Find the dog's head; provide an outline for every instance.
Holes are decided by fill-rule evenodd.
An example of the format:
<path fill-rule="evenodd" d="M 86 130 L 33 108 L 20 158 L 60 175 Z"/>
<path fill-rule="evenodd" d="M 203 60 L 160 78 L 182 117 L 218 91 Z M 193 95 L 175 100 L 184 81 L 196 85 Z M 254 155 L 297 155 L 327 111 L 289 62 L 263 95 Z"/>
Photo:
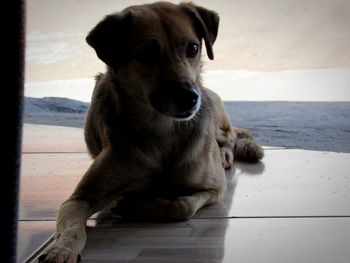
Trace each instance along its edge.
<path fill-rule="evenodd" d="M 204 41 L 208 57 L 213 60 L 213 52 L 212 47 L 217 35 L 219 19 L 218 15 L 214 12 L 190 3 L 184 3 L 177 5 L 161 2 L 152 4 L 130 7 L 119 13 L 109 15 L 96 26 L 89 34 L 85 40 L 94 48 L 99 58 L 108 65 L 115 74 L 115 78 L 121 85 L 130 98 L 137 100 L 159 113 L 182 120 L 187 120 L 193 117 L 200 107 L 201 101 L 200 81 L 202 38 Z"/>

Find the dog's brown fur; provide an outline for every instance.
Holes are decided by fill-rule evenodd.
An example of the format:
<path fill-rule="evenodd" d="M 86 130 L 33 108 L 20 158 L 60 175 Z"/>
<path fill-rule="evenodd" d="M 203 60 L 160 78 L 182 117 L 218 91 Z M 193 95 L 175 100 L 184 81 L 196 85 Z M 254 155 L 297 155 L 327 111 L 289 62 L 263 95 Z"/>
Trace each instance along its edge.
<path fill-rule="evenodd" d="M 119 13 L 108 16 L 95 27 L 87 37 L 87 42 L 96 50 L 97 56 L 107 64 L 107 72 L 98 76 L 86 123 L 85 136 L 87 145 L 94 162 L 84 176 L 72 195 L 60 208 L 57 221 L 57 242 L 39 259 L 43 262 L 75 262 L 85 243 L 85 223 L 89 216 L 103 208 L 112 201 L 122 198 L 114 211 L 123 216 L 131 216 L 144 219 L 181 220 L 190 218 L 202 207 L 216 202 L 223 196 L 226 186 L 224 169 L 230 168 L 233 161 L 233 150 L 236 159 L 243 159 L 247 161 L 257 161 L 263 157 L 263 151 L 246 130 L 233 129 L 220 98 L 213 92 L 203 87 L 200 78 L 201 62 L 200 58 L 201 42 L 203 38 L 209 58 L 213 59 L 212 47 L 217 35 L 219 16 L 214 12 L 188 3 L 177 5 L 166 3 L 156 3 L 148 5 L 130 7 Z M 184 87 L 195 87 L 194 91 L 200 101 L 187 112 L 185 117 L 178 117 L 182 108 L 174 102 L 168 92 L 177 94 L 176 88 L 179 83 Z M 196 53 L 192 43 L 198 43 L 199 53 Z M 154 104 L 150 99 L 153 95 L 158 96 Z M 169 85 L 173 85 L 174 91 L 169 91 Z"/>

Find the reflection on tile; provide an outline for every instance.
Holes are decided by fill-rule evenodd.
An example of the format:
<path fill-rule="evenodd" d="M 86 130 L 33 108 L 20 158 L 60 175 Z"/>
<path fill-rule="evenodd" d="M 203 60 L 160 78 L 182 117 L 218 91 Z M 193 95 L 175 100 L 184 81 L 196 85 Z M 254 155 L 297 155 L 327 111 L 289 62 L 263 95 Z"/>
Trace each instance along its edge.
<path fill-rule="evenodd" d="M 347 167 L 350 154 L 328 153 L 297 150 L 275 150 L 266 150 L 266 156 L 263 163 L 253 164 L 236 163 L 233 170 L 227 174 L 228 190 L 224 200 L 214 205 L 201 209 L 193 219 L 185 222 L 171 223 L 131 223 L 106 220 L 96 224 L 95 219 L 89 222 L 87 246 L 83 253 L 84 262 L 154 262 L 177 263 L 222 262 L 226 263 L 239 262 L 347 262 L 350 255 L 347 239 L 350 234 L 350 218 L 241 218 L 245 217 L 285 217 L 350 215 L 350 209 L 348 205 L 350 176 Z M 86 153 L 68 153 L 64 154 L 22 154 L 22 170 L 20 208 L 20 219 L 55 219 L 58 207 L 71 193 L 92 161 Z M 19 254 L 21 259 L 32 253 L 54 230 L 54 222 L 20 222 Z"/>
<path fill-rule="evenodd" d="M 228 189 L 224 200 L 217 204 L 200 210 L 195 217 L 199 218 L 232 216 L 230 217 L 255 216 L 313 216 L 336 215 L 350 215 L 350 175 L 348 171 L 348 163 L 350 159 L 350 154 L 296 150 L 265 150 L 266 156 L 262 163 L 254 164 L 236 163 L 233 170 L 227 177 L 228 181 Z"/>
<path fill-rule="evenodd" d="M 18 227 L 18 233 L 17 256 L 17 262 L 22 262 L 30 256 L 52 236 L 55 230 L 55 221 L 41 221 L 37 222 L 33 221 L 25 221 L 27 222 L 20 221 Z"/>
<path fill-rule="evenodd" d="M 115 262 L 124 262 L 128 260 L 132 260 L 131 262 L 165 262 L 172 262 L 185 262 L 184 257 L 193 262 L 203 262 L 204 258 L 218 250 L 218 237 L 196 237 L 193 233 L 196 229 L 200 228 L 203 223 L 198 220 L 191 220 L 191 221 L 175 223 L 119 223 L 106 225 L 104 222 L 104 227 L 97 226 L 88 230 L 88 242 L 82 256 L 85 262 L 106 262 L 109 260 Z M 108 231 L 108 238 L 106 238 Z"/>
<path fill-rule="evenodd" d="M 90 158 L 86 153 L 80 154 L 23 154 L 22 158 L 20 196 L 20 219 L 55 219 L 57 210 L 59 206 L 73 191 L 80 179 L 88 168 L 91 162 Z"/>
<path fill-rule="evenodd" d="M 348 245 L 348 238 L 350 234 L 350 218 L 345 218 L 281 219 L 277 218 L 263 219 L 194 219 L 186 222 L 153 224 L 149 223 L 129 223 L 111 224 L 107 227 L 98 227 L 89 229 L 86 247 L 82 254 L 83 262 L 172 262 L 219 262 L 227 263 L 238 262 L 279 262 L 328 262 L 347 263 L 350 256 L 350 251 Z"/>
<path fill-rule="evenodd" d="M 79 128 L 75 128 L 55 126 L 42 125 L 24 124 L 23 131 L 23 135 L 22 152 L 64 152 L 86 152 L 87 150 L 84 140 L 84 133 L 83 129 Z"/>
<path fill-rule="evenodd" d="M 347 171 L 347 164 L 350 154 L 317 152 L 298 150 L 267 150 L 265 159 L 263 163 L 253 164 L 236 163 L 233 170 L 227 177 L 228 181 L 228 189 L 224 200 L 214 205 L 204 208 L 197 213 L 196 218 L 219 217 L 231 216 L 235 217 L 250 216 L 313 216 L 336 215 L 350 215 L 350 208 L 348 204 L 350 199 L 350 176 Z M 90 165 L 91 161 L 87 154 L 23 154 L 22 159 L 22 169 L 20 211 L 20 218 L 45 218 L 54 219 L 59 205 L 70 195 L 80 179 Z"/>
<path fill-rule="evenodd" d="M 350 154 L 271 148 L 265 148 L 266 156 L 262 163 L 255 164 L 235 163 L 234 168 L 227 174 L 228 188 L 225 199 L 214 205 L 201 209 L 192 220 L 174 223 L 135 223 L 106 220 L 99 222 L 89 219 L 87 244 L 83 254 L 83 262 L 115 262 L 152 263 L 156 262 L 173 263 L 192 263 L 271 262 L 327 262 L 348 263 L 350 256 L 348 238 L 350 234 L 350 175 L 348 171 Z M 20 220 L 43 220 L 41 221 L 20 221 L 19 225 L 18 262 L 22 262 L 44 243 L 54 233 L 55 222 L 46 220 L 55 220 L 58 207 L 71 193 L 92 162 L 86 151 L 82 129 L 24 124 L 24 131 L 21 178 L 20 201 Z M 338 218 L 317 218 L 317 216 L 335 216 L 349 216 Z M 294 218 L 309 216 L 314 218 Z"/>
<path fill-rule="evenodd" d="M 251 263 L 258 262 L 280 263 L 311 262 L 331 262 L 344 263 L 349 262 L 350 254 L 349 244 L 350 228 L 350 218 L 324 218 L 272 219 L 263 219 L 239 219 L 229 220 L 226 232 L 224 244 L 225 252 L 222 262 L 247 262 Z"/>

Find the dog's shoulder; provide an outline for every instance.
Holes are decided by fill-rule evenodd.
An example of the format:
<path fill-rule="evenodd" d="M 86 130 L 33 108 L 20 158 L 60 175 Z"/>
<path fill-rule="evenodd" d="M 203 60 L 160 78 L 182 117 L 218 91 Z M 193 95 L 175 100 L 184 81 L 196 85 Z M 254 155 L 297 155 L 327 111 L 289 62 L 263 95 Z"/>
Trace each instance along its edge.
<path fill-rule="evenodd" d="M 201 110 L 204 117 L 208 118 L 212 118 L 213 116 L 214 108 L 217 103 L 218 99 L 220 100 L 220 99 L 216 93 L 209 89 L 204 87 L 201 84 L 200 88 L 201 92 L 201 99 L 202 103 Z"/>
<path fill-rule="evenodd" d="M 118 110 L 119 95 L 117 91 L 116 85 L 113 80 L 109 75 L 108 72 L 106 73 L 99 73 L 99 74 L 95 76 L 95 85 L 94 90 L 92 96 L 91 104 L 91 108 L 100 108 L 107 109 L 107 108 L 111 109 Z M 108 107 L 105 106 L 108 105 Z"/>
<path fill-rule="evenodd" d="M 109 120 L 112 120 L 117 111 L 112 105 L 117 105 L 116 103 L 118 99 L 116 94 L 114 94 L 113 89 L 113 83 L 109 79 L 106 73 L 100 73 L 95 76 L 95 84 L 89 109 L 86 119 L 85 126 L 85 132 L 84 130 L 86 144 L 92 157 L 96 157 L 100 152 L 105 144 L 109 144 L 108 141 L 109 141 L 107 133 L 111 124 Z"/>
<path fill-rule="evenodd" d="M 212 104 L 217 104 L 221 102 L 221 99 L 219 95 L 210 89 L 203 87 L 202 88 L 202 93 L 206 96 L 209 103 Z"/>
<path fill-rule="evenodd" d="M 105 129 L 113 125 L 114 120 L 116 120 L 117 116 L 121 114 L 121 100 L 116 85 L 113 80 L 107 73 L 103 74 L 99 74 L 95 77 L 96 81 L 86 122 L 89 124 L 90 122 L 95 126 L 104 126 Z"/>

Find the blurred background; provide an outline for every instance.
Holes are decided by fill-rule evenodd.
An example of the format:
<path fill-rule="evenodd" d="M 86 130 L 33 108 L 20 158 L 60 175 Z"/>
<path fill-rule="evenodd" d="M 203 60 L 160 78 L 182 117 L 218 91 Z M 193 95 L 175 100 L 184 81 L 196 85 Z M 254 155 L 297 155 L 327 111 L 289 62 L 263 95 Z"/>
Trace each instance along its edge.
<path fill-rule="evenodd" d="M 288 92 L 280 95 L 282 100 L 350 100 L 348 71 L 328 69 L 350 69 L 350 1 L 345 0 L 198 0 L 195 3 L 217 11 L 221 18 L 218 38 L 214 46 L 215 61 L 210 61 L 204 56 L 206 74 L 205 78 L 213 89 L 219 89 L 226 99 L 236 100 L 245 99 L 257 100 L 260 96 L 252 95 L 256 92 L 263 92 L 261 99 L 275 99 L 271 94 L 267 96 L 266 92 L 274 93 L 277 100 L 280 93 Z M 85 43 L 85 36 L 105 15 L 119 11 L 130 5 L 147 3 L 153 1 L 74 0 L 27 0 L 27 26 L 26 81 L 28 83 L 56 80 L 90 79 L 98 72 L 104 72 L 104 65 L 96 56 L 94 50 Z M 288 78 L 295 78 L 304 84 L 311 78 L 317 87 L 291 87 Z M 335 81 L 335 85 L 326 90 L 324 82 Z M 302 70 L 318 70 L 314 72 L 300 72 Z M 242 97 L 241 92 L 248 92 L 247 97 Z M 266 78 L 275 78 L 272 82 L 267 82 Z M 90 97 L 80 94 L 85 101 Z M 271 85 L 280 86 L 273 91 Z M 291 94 L 290 88 L 295 88 L 296 92 Z M 258 90 L 252 90 L 254 86 L 259 85 Z M 263 74 L 282 72 L 284 74 Z M 89 93 L 91 88 L 86 87 L 86 92 Z M 265 81 L 261 82 L 262 73 Z M 248 78 L 255 83 L 248 83 Z M 240 80 L 236 86 L 232 84 Z M 298 93 L 303 88 L 303 94 Z M 244 89 L 238 92 L 235 89 Z M 31 94 L 29 89 L 26 93 Z M 170 1 L 176 3 L 181 1 Z"/>
<path fill-rule="evenodd" d="M 198 0 L 194 3 L 219 12 L 220 18 L 219 34 L 214 45 L 215 61 L 209 61 L 203 53 L 204 69 L 203 77 L 205 86 L 217 92 L 224 99 L 234 125 L 251 128 L 265 145 L 275 145 L 293 147 L 303 147 L 313 141 L 311 149 L 325 149 L 350 151 L 350 33 L 350 0 Z M 25 122 L 79 127 L 83 127 L 85 115 L 94 85 L 93 77 L 99 72 L 104 72 L 105 66 L 97 57 L 93 49 L 86 44 L 85 38 L 89 31 L 107 14 L 120 11 L 130 5 L 148 3 L 153 1 L 77 0 L 27 0 L 26 86 L 25 91 L 26 101 Z M 79 113 L 82 117 L 72 117 L 71 113 Z M 181 1 L 170 1 L 176 3 Z"/>

